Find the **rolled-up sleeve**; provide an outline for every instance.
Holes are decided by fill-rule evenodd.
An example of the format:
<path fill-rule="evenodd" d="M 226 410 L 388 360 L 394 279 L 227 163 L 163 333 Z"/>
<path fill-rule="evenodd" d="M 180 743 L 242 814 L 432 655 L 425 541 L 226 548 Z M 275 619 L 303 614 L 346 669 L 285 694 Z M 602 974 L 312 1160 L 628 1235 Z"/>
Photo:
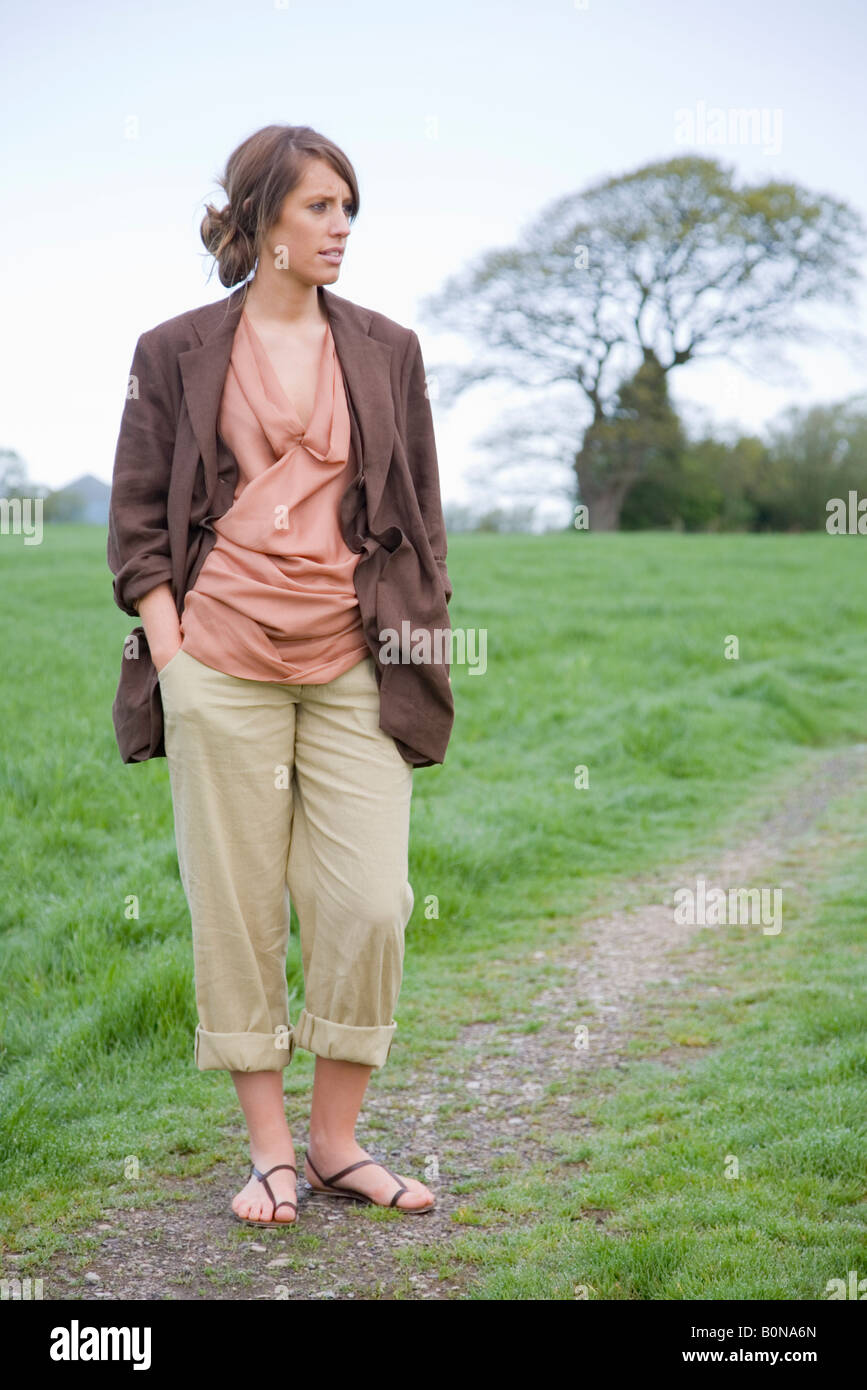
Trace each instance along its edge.
<path fill-rule="evenodd" d="M 109 510 L 107 561 L 114 576 L 113 589 L 115 603 L 127 614 L 137 616 L 135 602 L 160 584 L 171 579 L 172 571 L 167 514 L 167 504 L 176 426 L 172 397 L 150 334 L 140 336 L 133 355 L 128 388 L 115 455 Z"/>
<path fill-rule="evenodd" d="M 427 393 L 425 371 L 420 343 L 416 333 L 412 330 L 403 368 L 403 391 L 408 461 L 425 528 L 439 569 L 448 603 L 453 591 L 446 565 L 447 537 L 442 508 L 438 463 L 431 406 Z"/>

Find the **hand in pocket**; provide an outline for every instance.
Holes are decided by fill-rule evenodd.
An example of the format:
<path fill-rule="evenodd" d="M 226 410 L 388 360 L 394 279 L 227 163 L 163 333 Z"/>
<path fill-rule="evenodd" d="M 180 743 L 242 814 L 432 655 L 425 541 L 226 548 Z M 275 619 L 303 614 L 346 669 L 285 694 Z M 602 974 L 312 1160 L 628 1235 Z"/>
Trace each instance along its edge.
<path fill-rule="evenodd" d="M 164 660 L 160 652 L 160 661 L 158 662 L 156 657 L 152 651 L 151 655 L 159 677 L 165 669 L 181 649 L 181 645 L 180 641 Z"/>

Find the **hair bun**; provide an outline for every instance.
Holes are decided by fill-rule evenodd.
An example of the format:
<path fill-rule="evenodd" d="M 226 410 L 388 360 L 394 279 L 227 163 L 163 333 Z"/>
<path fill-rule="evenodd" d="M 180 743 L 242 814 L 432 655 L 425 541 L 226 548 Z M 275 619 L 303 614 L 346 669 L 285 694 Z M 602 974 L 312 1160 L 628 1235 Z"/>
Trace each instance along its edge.
<path fill-rule="evenodd" d="M 201 238 L 208 252 L 215 257 L 218 263 L 221 282 L 228 288 L 246 278 L 254 268 L 255 258 L 253 244 L 249 234 L 240 226 L 231 202 L 219 210 L 210 203 L 206 204 L 206 211 L 200 227 Z"/>
<path fill-rule="evenodd" d="M 222 230 L 226 230 L 236 222 L 232 210 L 231 204 L 227 204 L 223 209 L 217 209 L 210 203 L 206 205 L 206 211 L 207 217 L 213 227 L 218 227 Z"/>

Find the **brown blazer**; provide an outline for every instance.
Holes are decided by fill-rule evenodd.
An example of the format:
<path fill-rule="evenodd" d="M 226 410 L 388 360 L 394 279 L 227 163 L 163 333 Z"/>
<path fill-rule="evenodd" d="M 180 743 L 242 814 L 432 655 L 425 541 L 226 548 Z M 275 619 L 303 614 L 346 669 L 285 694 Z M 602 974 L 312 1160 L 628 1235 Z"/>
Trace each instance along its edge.
<path fill-rule="evenodd" d="M 331 328 L 347 392 L 351 426 L 347 488 L 340 501 L 340 527 L 348 547 L 362 555 L 355 570 L 355 584 L 366 641 L 375 662 L 381 702 L 380 725 L 410 765 L 427 766 L 443 762 L 455 715 L 448 670 L 451 586 L 446 567 L 447 540 L 442 512 L 435 439 L 420 344 L 416 333 L 321 286 L 316 290 Z M 179 612 L 217 535 L 211 524 L 232 506 L 239 465 L 217 430 L 220 400 L 246 288 L 241 286 L 224 299 L 181 314 L 142 334 L 135 349 L 115 457 L 110 504 L 107 554 L 116 605 L 136 617 L 135 601 L 168 580 Z M 122 761 L 137 762 L 165 755 L 160 685 L 141 625 L 126 640 L 112 715 Z M 402 662 L 382 661 L 380 632 L 388 627 L 411 634 Z M 408 658 L 418 630 L 441 631 L 443 660 L 437 661 L 439 643 L 432 642 L 430 661 L 415 663 Z"/>

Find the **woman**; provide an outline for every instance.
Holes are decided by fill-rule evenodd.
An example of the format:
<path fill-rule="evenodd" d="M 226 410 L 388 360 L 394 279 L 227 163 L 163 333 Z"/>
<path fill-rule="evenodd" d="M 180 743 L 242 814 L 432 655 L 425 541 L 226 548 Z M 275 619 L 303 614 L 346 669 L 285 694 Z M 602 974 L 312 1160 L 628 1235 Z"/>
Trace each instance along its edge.
<path fill-rule="evenodd" d="M 249 1129 L 252 1175 L 231 1203 L 236 1219 L 255 1225 L 293 1225 L 297 1216 L 296 1157 L 284 1110 L 282 1074 L 298 1045 L 317 1054 L 305 1175 L 314 1192 L 420 1213 L 434 1209 L 434 1194 L 419 1181 L 392 1173 L 357 1144 L 355 1126 L 370 1075 L 390 1054 L 413 891 L 406 876 L 413 767 L 442 763 L 454 716 L 445 646 L 451 592 L 431 418 L 418 339 L 413 332 L 324 289 L 336 280 L 359 202 L 355 172 L 340 148 L 308 127 L 269 126 L 245 140 L 231 156 L 220 184 L 229 202 L 221 212 L 209 205 L 200 232 L 225 287 L 239 286 L 228 299 L 178 316 L 142 335 L 136 348 L 114 466 L 108 548 L 116 603 L 143 623 L 127 640 L 113 719 L 124 762 L 167 756 L 180 872 L 191 914 L 198 1016 L 194 1054 L 198 1068 L 230 1070 Z M 291 1027 L 285 969 L 290 900 L 299 915 L 306 1006 Z"/>

